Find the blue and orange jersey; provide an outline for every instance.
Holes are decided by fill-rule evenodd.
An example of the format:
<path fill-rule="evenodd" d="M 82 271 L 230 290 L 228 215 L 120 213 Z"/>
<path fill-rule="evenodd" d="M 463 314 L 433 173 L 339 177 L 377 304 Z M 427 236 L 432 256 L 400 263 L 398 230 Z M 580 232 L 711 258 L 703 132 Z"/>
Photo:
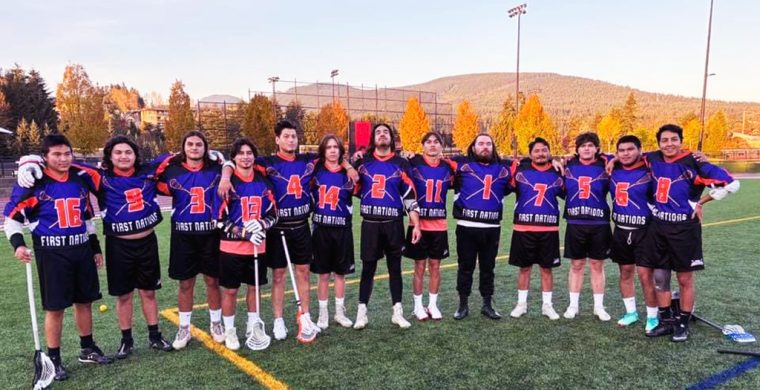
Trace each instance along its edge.
<path fill-rule="evenodd" d="M 43 177 L 37 181 L 33 187 L 29 189 L 14 185 L 10 199 L 4 210 L 4 216 L 21 223 L 28 220 L 35 247 L 48 248 L 55 248 L 77 246 L 89 242 L 89 236 L 85 221 L 92 218 L 93 212 L 89 198 L 89 193 L 94 190 L 95 184 L 89 175 L 84 170 L 71 166 L 66 176 L 59 180 L 50 175 L 46 168 Z"/>
<path fill-rule="evenodd" d="M 169 157 L 157 168 L 157 174 L 159 181 L 157 188 L 161 193 L 172 197 L 171 231 L 189 234 L 207 234 L 212 232 L 216 229 L 215 218 L 212 211 L 214 197 L 221 175 L 221 165 L 214 164 L 197 168 L 192 168 L 183 162 L 177 162 L 175 158 Z"/>
<path fill-rule="evenodd" d="M 360 160 L 356 162 L 357 169 L 360 176 L 360 181 L 353 192 L 360 197 L 360 211 L 363 218 L 374 220 L 384 220 L 403 219 L 406 200 L 415 202 L 417 198 L 411 178 L 411 167 L 407 160 L 398 156 L 394 152 L 388 155 L 381 157 L 374 154 L 365 156 Z"/>
<path fill-rule="evenodd" d="M 266 174 L 274 186 L 274 193 L 277 203 L 280 222 L 297 221 L 307 220 L 311 211 L 311 197 L 309 185 L 314 172 L 314 161 L 317 157 L 314 153 L 298 154 L 292 157 L 278 152 L 277 155 L 257 157 L 256 164 L 264 168 Z"/>
<path fill-rule="evenodd" d="M 606 199 L 609 191 L 609 177 L 605 170 L 608 157 L 603 155 L 586 164 L 576 156 L 568 161 L 564 171 L 566 194 L 564 217 L 568 223 L 577 224 L 609 224 L 610 214 L 610 209 Z"/>
<path fill-rule="evenodd" d="M 156 172 L 160 163 L 164 161 L 165 157 L 160 157 L 151 163 L 142 165 L 138 170 L 132 170 L 128 175 L 121 175 L 116 172 L 93 167 L 86 164 L 77 162 L 73 165 L 86 171 L 92 178 L 95 184 L 95 194 L 97 198 L 103 223 L 103 231 L 105 235 L 112 235 L 116 236 L 134 234 L 153 228 L 163 220 L 157 197 L 157 187 Z"/>
<path fill-rule="evenodd" d="M 699 200 L 705 187 L 710 185 L 723 186 L 733 181 L 733 177 L 724 169 L 709 163 L 698 163 L 692 153 L 687 150 L 671 159 L 665 157 L 660 150 L 645 154 L 645 159 L 652 175 L 652 185 L 654 193 L 654 202 L 653 217 L 658 221 L 677 224 L 684 223 L 699 223 L 698 219 L 691 219 L 696 204 Z"/>
<path fill-rule="evenodd" d="M 411 175 L 417 195 L 417 199 L 420 209 L 419 219 L 445 219 L 447 215 L 446 207 L 448 190 L 453 187 L 454 175 L 454 165 L 450 160 L 442 159 L 437 162 L 430 161 L 424 155 L 416 155 L 410 160 L 412 176 Z"/>
<path fill-rule="evenodd" d="M 263 175 L 254 170 L 250 176 L 246 177 L 235 171 L 230 180 L 234 191 L 231 191 L 227 199 L 220 196 L 214 190 L 214 201 L 213 212 L 218 222 L 224 222 L 225 226 L 222 233 L 220 244 L 220 249 L 225 252 L 234 254 L 249 255 L 254 254 L 254 245 L 243 232 L 244 224 L 251 220 L 260 220 L 267 230 L 277 222 L 277 210 L 272 183 Z M 260 254 L 265 252 L 264 242 L 257 249 Z"/>
<path fill-rule="evenodd" d="M 513 164 L 512 160 L 502 160 L 492 163 L 482 163 L 465 156 L 452 158 L 455 174 L 454 187 L 455 191 L 453 211 L 454 218 L 461 220 L 484 223 L 497 224 L 503 219 L 503 198 L 513 190 L 511 169 Z"/>
<path fill-rule="evenodd" d="M 333 226 L 351 226 L 353 209 L 352 208 L 352 197 L 355 184 L 347 175 L 345 168 L 340 166 L 335 170 L 331 170 L 322 162 L 317 162 L 312 180 L 310 184 L 314 206 L 313 223 L 318 225 Z"/>
<path fill-rule="evenodd" d="M 633 228 L 645 227 L 651 219 L 651 206 L 653 191 L 651 173 L 643 160 L 628 167 L 616 162 L 610 178 L 610 196 L 612 200 L 612 220 L 618 226 Z"/>
<path fill-rule="evenodd" d="M 528 158 L 524 158 L 515 166 L 512 172 L 516 198 L 513 223 L 515 231 L 559 231 L 560 212 L 558 198 L 565 198 L 564 187 L 564 181 L 561 175 L 549 163 L 544 167 L 538 166 Z"/>

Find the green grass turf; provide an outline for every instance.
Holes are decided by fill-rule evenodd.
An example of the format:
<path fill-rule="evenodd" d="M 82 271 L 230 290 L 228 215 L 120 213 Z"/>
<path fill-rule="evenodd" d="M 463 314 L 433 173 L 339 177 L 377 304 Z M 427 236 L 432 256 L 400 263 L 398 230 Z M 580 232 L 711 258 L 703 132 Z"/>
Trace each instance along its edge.
<path fill-rule="evenodd" d="M 550 321 L 540 315 L 540 290 L 537 271 L 533 272 L 528 315 L 516 321 L 507 316 L 516 300 L 516 269 L 499 260 L 496 271 L 496 306 L 506 318 L 496 322 L 480 316 L 477 292 L 471 299 L 472 316 L 461 322 L 451 319 L 457 303 L 455 268 L 443 269 L 439 306 L 444 314 L 444 321 L 419 323 L 414 320 L 412 328 L 402 331 L 390 323 L 391 306 L 386 280 L 377 281 L 369 308 L 370 327 L 362 331 L 340 328 L 332 323 L 313 345 L 299 345 L 292 336 L 296 328 L 292 296 L 287 297 L 286 320 L 291 337 L 284 341 L 274 342 L 267 351 L 255 352 L 242 348 L 239 353 L 293 388 L 664 388 L 683 388 L 743 361 L 744 357 L 716 354 L 716 347 L 738 347 L 704 324 L 693 325 L 690 341 L 677 345 L 665 339 L 645 339 L 641 322 L 629 330 L 617 328 L 613 322 L 624 313 L 617 286 L 618 271 L 613 263 L 608 263 L 606 305 L 614 321 L 601 323 L 591 315 L 592 304 L 587 275 L 581 298 L 581 316 L 574 320 Z M 134 335 L 139 349 L 131 358 L 110 366 L 84 366 L 76 362 L 78 340 L 70 309 L 67 313 L 61 354 L 72 378 L 66 382 L 55 384 L 55 388 L 198 388 L 222 388 L 257 387 L 257 382 L 195 340 L 186 350 L 165 355 L 146 349 L 147 330 L 136 303 Z M 697 275 L 697 310 L 720 323 L 739 323 L 750 331 L 760 335 L 760 284 L 757 280 L 757 255 L 760 219 L 705 228 L 703 233 L 707 270 Z M 25 288 L 24 267 L 13 258 L 8 242 L 0 242 L 3 270 L 0 286 L 0 389 L 28 387 L 31 376 L 32 341 Z M 760 215 L 755 205 L 760 181 L 745 181 L 739 194 L 705 207 L 706 223 Z M 120 338 L 114 310 L 114 299 L 106 296 L 101 302 L 112 308 L 105 315 L 95 311 L 95 339 L 104 350 L 114 354 Z M 568 261 L 555 272 L 555 307 L 561 315 L 568 302 L 566 290 Z M 160 309 L 176 307 L 176 282 L 164 277 L 164 287 L 158 294 Z M 726 388 L 760 388 L 760 370 L 754 370 L 727 383 Z M 508 254 L 513 196 L 507 202 L 499 255 Z M 158 230 L 164 276 L 168 263 L 169 225 L 165 221 Z M 347 305 L 350 317 L 355 317 L 358 284 L 347 287 Z M 408 316 L 412 305 L 410 276 L 404 276 L 404 303 Z M 207 330 L 209 321 L 206 310 L 195 310 L 193 324 Z M 167 339 L 172 339 L 176 328 L 162 317 L 161 326 Z M 263 316 L 271 333 L 271 310 L 268 299 L 264 299 Z M 204 303 L 204 291 L 200 279 L 195 303 Z M 244 327 L 245 316 L 237 315 L 239 334 Z M 101 270 L 101 287 L 106 294 L 105 271 Z M 453 254 L 455 241 L 452 227 L 449 234 Z M 643 302 L 639 293 L 637 304 L 643 317 Z M 404 270 L 411 270 L 411 261 L 404 259 Z M 443 264 L 456 263 L 455 254 Z M 316 301 L 311 308 L 316 320 Z M 237 313 L 246 312 L 241 302 Z"/>

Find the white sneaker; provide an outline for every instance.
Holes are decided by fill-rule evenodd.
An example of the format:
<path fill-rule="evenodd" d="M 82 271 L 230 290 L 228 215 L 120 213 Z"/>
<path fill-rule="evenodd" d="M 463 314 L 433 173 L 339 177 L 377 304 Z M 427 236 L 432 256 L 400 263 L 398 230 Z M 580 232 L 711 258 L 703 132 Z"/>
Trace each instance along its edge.
<path fill-rule="evenodd" d="M 324 330 L 328 328 L 329 324 L 329 312 L 327 307 L 324 307 L 319 309 L 319 315 L 317 323 L 317 326 L 322 330 Z"/>
<path fill-rule="evenodd" d="M 527 302 L 518 302 L 513 310 L 511 311 L 510 316 L 514 318 L 518 318 L 527 313 Z"/>
<path fill-rule="evenodd" d="M 225 329 L 225 339 L 224 343 L 227 348 L 234 351 L 239 349 L 240 345 L 238 337 L 236 333 L 236 329 L 237 328 L 234 327 Z"/>
<path fill-rule="evenodd" d="M 179 350 L 184 348 L 188 343 L 191 339 L 190 326 L 180 326 L 177 331 L 175 338 L 172 344 L 172 346 L 175 350 Z"/>
<path fill-rule="evenodd" d="M 284 320 L 281 318 L 276 318 L 273 325 L 273 330 L 274 338 L 277 340 L 284 340 L 287 336 L 287 329 L 285 326 Z"/>
<path fill-rule="evenodd" d="M 403 317 L 403 309 L 402 304 L 399 302 L 393 305 L 393 314 L 391 320 L 392 323 L 397 325 L 401 328 L 408 328 L 412 325 Z"/>
<path fill-rule="evenodd" d="M 350 328 L 353 324 L 353 323 L 345 314 L 345 307 L 342 305 L 336 305 L 336 312 L 334 318 L 335 321 L 341 326 L 345 328 Z"/>
<path fill-rule="evenodd" d="M 597 316 L 599 320 L 604 321 L 609 321 L 612 317 L 607 313 L 603 307 L 595 307 L 593 311 L 593 314 Z"/>
<path fill-rule="evenodd" d="M 309 313 L 306 313 L 301 316 L 302 322 L 302 327 L 305 326 L 308 328 L 307 332 L 308 334 L 308 330 L 315 333 L 319 333 L 323 330 L 319 327 L 312 321 Z"/>
<path fill-rule="evenodd" d="M 210 332 L 214 341 L 218 343 L 224 343 L 226 339 L 224 328 L 220 320 L 219 322 L 211 322 L 210 328 Z"/>
<path fill-rule="evenodd" d="M 366 304 L 359 304 L 358 307 L 356 320 L 353 326 L 353 328 L 358 330 L 363 329 L 367 326 L 368 323 L 367 308 Z"/>
<path fill-rule="evenodd" d="M 429 316 L 427 312 L 423 306 L 415 306 L 413 313 L 415 317 L 418 321 L 423 321 L 427 320 Z"/>
<path fill-rule="evenodd" d="M 542 314 L 547 317 L 551 320 L 558 320 L 560 317 L 556 312 L 551 303 L 544 303 L 542 306 Z"/>
<path fill-rule="evenodd" d="M 580 311 L 579 310 L 578 306 L 574 306 L 570 305 L 567 309 L 563 315 L 564 318 L 569 319 L 574 319 L 578 313 Z"/>
<path fill-rule="evenodd" d="M 436 305 L 430 305 L 427 307 L 427 311 L 429 315 L 432 320 L 441 320 L 442 318 L 442 314 L 440 310 L 438 309 Z"/>

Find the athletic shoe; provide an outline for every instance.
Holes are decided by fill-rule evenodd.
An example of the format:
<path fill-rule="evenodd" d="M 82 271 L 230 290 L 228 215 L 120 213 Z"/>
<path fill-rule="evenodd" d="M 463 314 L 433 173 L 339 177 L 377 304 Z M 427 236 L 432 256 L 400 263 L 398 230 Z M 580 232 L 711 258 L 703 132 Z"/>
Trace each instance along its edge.
<path fill-rule="evenodd" d="M 547 317 L 551 320 L 558 320 L 560 317 L 553 307 L 554 306 L 550 303 L 546 303 L 542 304 L 542 315 L 543 315 Z"/>
<path fill-rule="evenodd" d="M 460 300 L 458 308 L 454 315 L 454 319 L 457 320 L 461 320 L 468 316 L 469 313 L 468 298 L 469 297 L 460 295 Z"/>
<path fill-rule="evenodd" d="M 413 313 L 415 317 L 418 321 L 424 321 L 428 319 L 429 317 L 427 312 L 423 306 L 418 306 L 416 304 Z"/>
<path fill-rule="evenodd" d="M 159 335 L 157 338 L 149 339 L 149 348 L 160 351 L 169 352 L 174 350 L 171 344 Z"/>
<path fill-rule="evenodd" d="M 501 320 L 501 315 L 492 305 L 492 300 L 491 296 L 483 296 L 483 305 L 481 309 L 481 314 L 491 319 L 496 320 Z"/>
<path fill-rule="evenodd" d="M 318 334 L 323 330 L 315 324 L 312 321 L 309 313 L 306 313 L 301 316 L 302 326 L 303 327 L 305 326 L 306 328 L 312 330 L 310 331 Z"/>
<path fill-rule="evenodd" d="M 239 349 L 240 345 L 238 337 L 236 333 L 236 327 L 233 327 L 225 329 L 225 339 L 224 343 L 226 348 L 235 351 Z"/>
<path fill-rule="evenodd" d="M 287 336 L 287 329 L 285 326 L 284 320 L 282 318 L 278 318 L 274 320 L 273 329 L 273 333 L 276 340 L 284 340 Z"/>
<path fill-rule="evenodd" d="M 68 379 L 68 375 L 66 370 L 65 368 L 60 361 L 56 363 L 54 361 L 55 373 L 54 380 L 57 381 L 63 381 Z"/>
<path fill-rule="evenodd" d="M 645 333 L 647 337 L 659 337 L 673 334 L 674 330 L 674 319 L 665 319 L 660 321 L 659 321 L 658 325 L 653 329 L 649 332 Z"/>
<path fill-rule="evenodd" d="M 607 313 L 603 307 L 595 307 L 593 310 L 593 314 L 597 316 L 600 321 L 609 321 L 612 317 Z"/>
<path fill-rule="evenodd" d="M 224 343 L 226 339 L 225 334 L 224 328 L 220 320 L 217 322 L 211 322 L 210 328 L 210 332 L 214 341 L 218 343 Z"/>
<path fill-rule="evenodd" d="M 432 320 L 441 320 L 442 318 L 442 314 L 436 305 L 428 305 L 427 310 L 427 312 L 429 316 Z"/>
<path fill-rule="evenodd" d="M 334 316 L 334 320 L 341 326 L 345 328 L 349 328 L 352 327 L 353 323 L 345 314 L 345 307 L 342 305 L 336 305 L 336 312 Z"/>
<path fill-rule="evenodd" d="M 576 306 L 570 305 L 572 306 L 568 306 L 568 307 L 563 315 L 564 318 L 569 319 L 574 319 L 577 315 L 579 311 L 579 310 L 578 306 Z"/>
<path fill-rule="evenodd" d="M 514 318 L 518 318 L 527 313 L 527 302 L 519 302 L 519 304 L 518 302 L 512 311 L 511 310 L 510 316 Z"/>
<path fill-rule="evenodd" d="M 95 364 L 109 364 L 113 362 L 113 359 L 109 357 L 104 355 L 102 351 L 95 345 L 91 346 L 93 347 L 83 348 L 80 350 L 80 354 L 78 359 L 80 363 Z"/>
<path fill-rule="evenodd" d="M 179 327 L 175 336 L 175 340 L 173 341 L 172 346 L 176 351 L 185 348 L 191 338 L 190 327 L 189 325 L 187 326 L 181 326 Z"/>
<path fill-rule="evenodd" d="M 319 310 L 319 315 L 317 323 L 317 326 L 322 330 L 324 330 L 328 328 L 329 324 L 329 312 L 327 307 L 322 308 L 321 306 Z"/>
<path fill-rule="evenodd" d="M 401 328 L 408 328 L 412 325 L 403 317 L 403 309 L 402 304 L 399 302 L 393 305 L 393 312 L 391 320 L 392 323 L 397 325 Z"/>
<path fill-rule="evenodd" d="M 360 304 L 358 305 L 356 321 L 354 323 L 353 328 L 358 330 L 363 329 L 368 325 L 367 307 L 366 304 Z"/>
<path fill-rule="evenodd" d="M 134 348 L 134 344 L 133 340 L 125 341 L 127 340 L 122 339 L 121 342 L 120 346 L 115 355 L 116 359 L 117 359 L 121 360 L 126 358 L 132 353 Z"/>
<path fill-rule="evenodd" d="M 676 342 L 684 342 L 688 340 L 689 334 L 689 329 L 687 325 L 683 324 L 679 324 L 674 327 L 674 331 L 672 337 L 671 336 L 671 341 Z"/>
<path fill-rule="evenodd" d="M 646 324 L 645 327 L 645 333 L 649 333 L 650 332 L 655 328 L 656 328 L 659 323 L 659 321 L 657 317 L 653 317 L 651 318 L 647 318 Z"/>
<path fill-rule="evenodd" d="M 617 325 L 621 327 L 625 327 L 629 326 L 633 324 L 639 320 L 639 315 L 636 311 L 631 313 L 627 313 L 617 321 Z"/>

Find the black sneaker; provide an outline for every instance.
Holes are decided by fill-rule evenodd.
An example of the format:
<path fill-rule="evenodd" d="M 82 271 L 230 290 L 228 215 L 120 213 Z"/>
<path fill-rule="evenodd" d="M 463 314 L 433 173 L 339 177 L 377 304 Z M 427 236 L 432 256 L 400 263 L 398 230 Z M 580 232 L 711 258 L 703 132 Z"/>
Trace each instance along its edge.
<path fill-rule="evenodd" d="M 688 326 L 687 326 L 683 324 L 680 324 L 676 326 L 675 325 L 673 334 L 671 338 L 671 341 L 676 342 L 684 342 L 688 340 L 689 335 L 689 331 Z"/>
<path fill-rule="evenodd" d="M 648 337 L 659 337 L 674 334 L 674 322 L 671 318 L 670 320 L 660 320 L 659 324 L 655 328 L 645 334 Z"/>
<path fill-rule="evenodd" d="M 491 319 L 496 320 L 500 320 L 502 316 L 498 312 L 492 305 L 492 300 L 490 296 L 486 296 L 488 297 L 483 297 L 483 305 L 481 309 L 481 314 Z"/>
<path fill-rule="evenodd" d="M 64 366 L 63 366 L 61 362 L 54 362 L 55 372 L 54 380 L 57 381 L 63 381 L 68 379 L 68 375 L 66 370 Z"/>
<path fill-rule="evenodd" d="M 133 352 L 134 348 L 134 344 L 133 340 L 125 341 L 127 340 L 122 339 L 120 346 L 116 354 L 115 355 L 116 359 L 117 359 L 121 360 L 126 358 Z"/>
<path fill-rule="evenodd" d="M 466 296 L 460 296 L 460 301 L 459 306 L 457 310 L 454 315 L 454 319 L 457 320 L 461 320 L 468 316 L 469 312 L 468 301 L 468 297 Z"/>
<path fill-rule="evenodd" d="M 80 350 L 80 354 L 78 359 L 80 363 L 97 364 L 109 364 L 113 362 L 113 359 L 109 357 L 104 355 L 103 353 L 97 346 L 93 345 L 93 346 L 88 348 L 84 348 Z"/>
<path fill-rule="evenodd" d="M 153 339 L 149 339 L 149 347 L 156 350 L 168 352 L 173 351 L 174 349 L 171 344 L 160 336 L 157 338 Z"/>

